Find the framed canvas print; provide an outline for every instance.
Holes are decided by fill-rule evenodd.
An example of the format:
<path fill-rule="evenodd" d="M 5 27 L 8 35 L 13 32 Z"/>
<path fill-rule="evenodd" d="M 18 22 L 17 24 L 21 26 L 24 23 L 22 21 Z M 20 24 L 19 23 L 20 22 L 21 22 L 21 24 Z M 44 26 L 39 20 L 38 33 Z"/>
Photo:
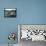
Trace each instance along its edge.
<path fill-rule="evenodd" d="M 8 8 L 4 8 L 4 17 L 16 17 L 17 13 L 16 14 L 17 10 L 16 8 L 12 9 L 8 9 L 10 8 L 6 9 Z"/>

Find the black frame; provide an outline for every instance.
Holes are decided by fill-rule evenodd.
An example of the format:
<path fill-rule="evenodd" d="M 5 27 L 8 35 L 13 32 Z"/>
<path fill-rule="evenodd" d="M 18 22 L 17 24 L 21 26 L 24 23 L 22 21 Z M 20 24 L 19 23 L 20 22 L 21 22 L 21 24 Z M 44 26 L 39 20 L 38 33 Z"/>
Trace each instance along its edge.
<path fill-rule="evenodd" d="M 11 9 L 9 8 L 4 8 L 4 17 L 16 17 L 17 15 L 17 8 L 13 8 L 16 10 L 11 10 L 10 12 L 15 12 L 15 15 L 7 15 L 6 13 L 7 11 L 9 14 L 9 11 L 5 9 Z"/>

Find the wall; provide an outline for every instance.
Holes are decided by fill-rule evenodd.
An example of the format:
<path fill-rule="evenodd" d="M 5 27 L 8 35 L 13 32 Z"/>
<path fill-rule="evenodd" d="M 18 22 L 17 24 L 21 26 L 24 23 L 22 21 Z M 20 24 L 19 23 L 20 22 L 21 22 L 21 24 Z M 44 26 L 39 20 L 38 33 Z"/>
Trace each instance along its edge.
<path fill-rule="evenodd" d="M 17 33 L 18 32 L 17 27 L 18 24 L 46 24 L 46 0 L 0 0 L 0 44 L 7 44 L 8 42 L 7 35 L 8 37 L 9 32 L 16 32 Z M 17 17 L 15 18 L 4 18 L 4 10 L 3 12 L 4 8 L 17 8 Z M 17 43 L 17 40 L 16 41 Z"/>

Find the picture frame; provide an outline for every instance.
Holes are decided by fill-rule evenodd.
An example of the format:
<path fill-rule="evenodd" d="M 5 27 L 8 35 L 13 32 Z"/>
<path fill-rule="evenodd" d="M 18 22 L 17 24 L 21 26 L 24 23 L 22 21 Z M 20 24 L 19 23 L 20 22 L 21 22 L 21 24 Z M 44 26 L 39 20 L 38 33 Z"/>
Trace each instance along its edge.
<path fill-rule="evenodd" d="M 13 8 L 4 8 L 4 17 L 16 17 L 17 15 L 17 8 L 11 9 Z"/>

